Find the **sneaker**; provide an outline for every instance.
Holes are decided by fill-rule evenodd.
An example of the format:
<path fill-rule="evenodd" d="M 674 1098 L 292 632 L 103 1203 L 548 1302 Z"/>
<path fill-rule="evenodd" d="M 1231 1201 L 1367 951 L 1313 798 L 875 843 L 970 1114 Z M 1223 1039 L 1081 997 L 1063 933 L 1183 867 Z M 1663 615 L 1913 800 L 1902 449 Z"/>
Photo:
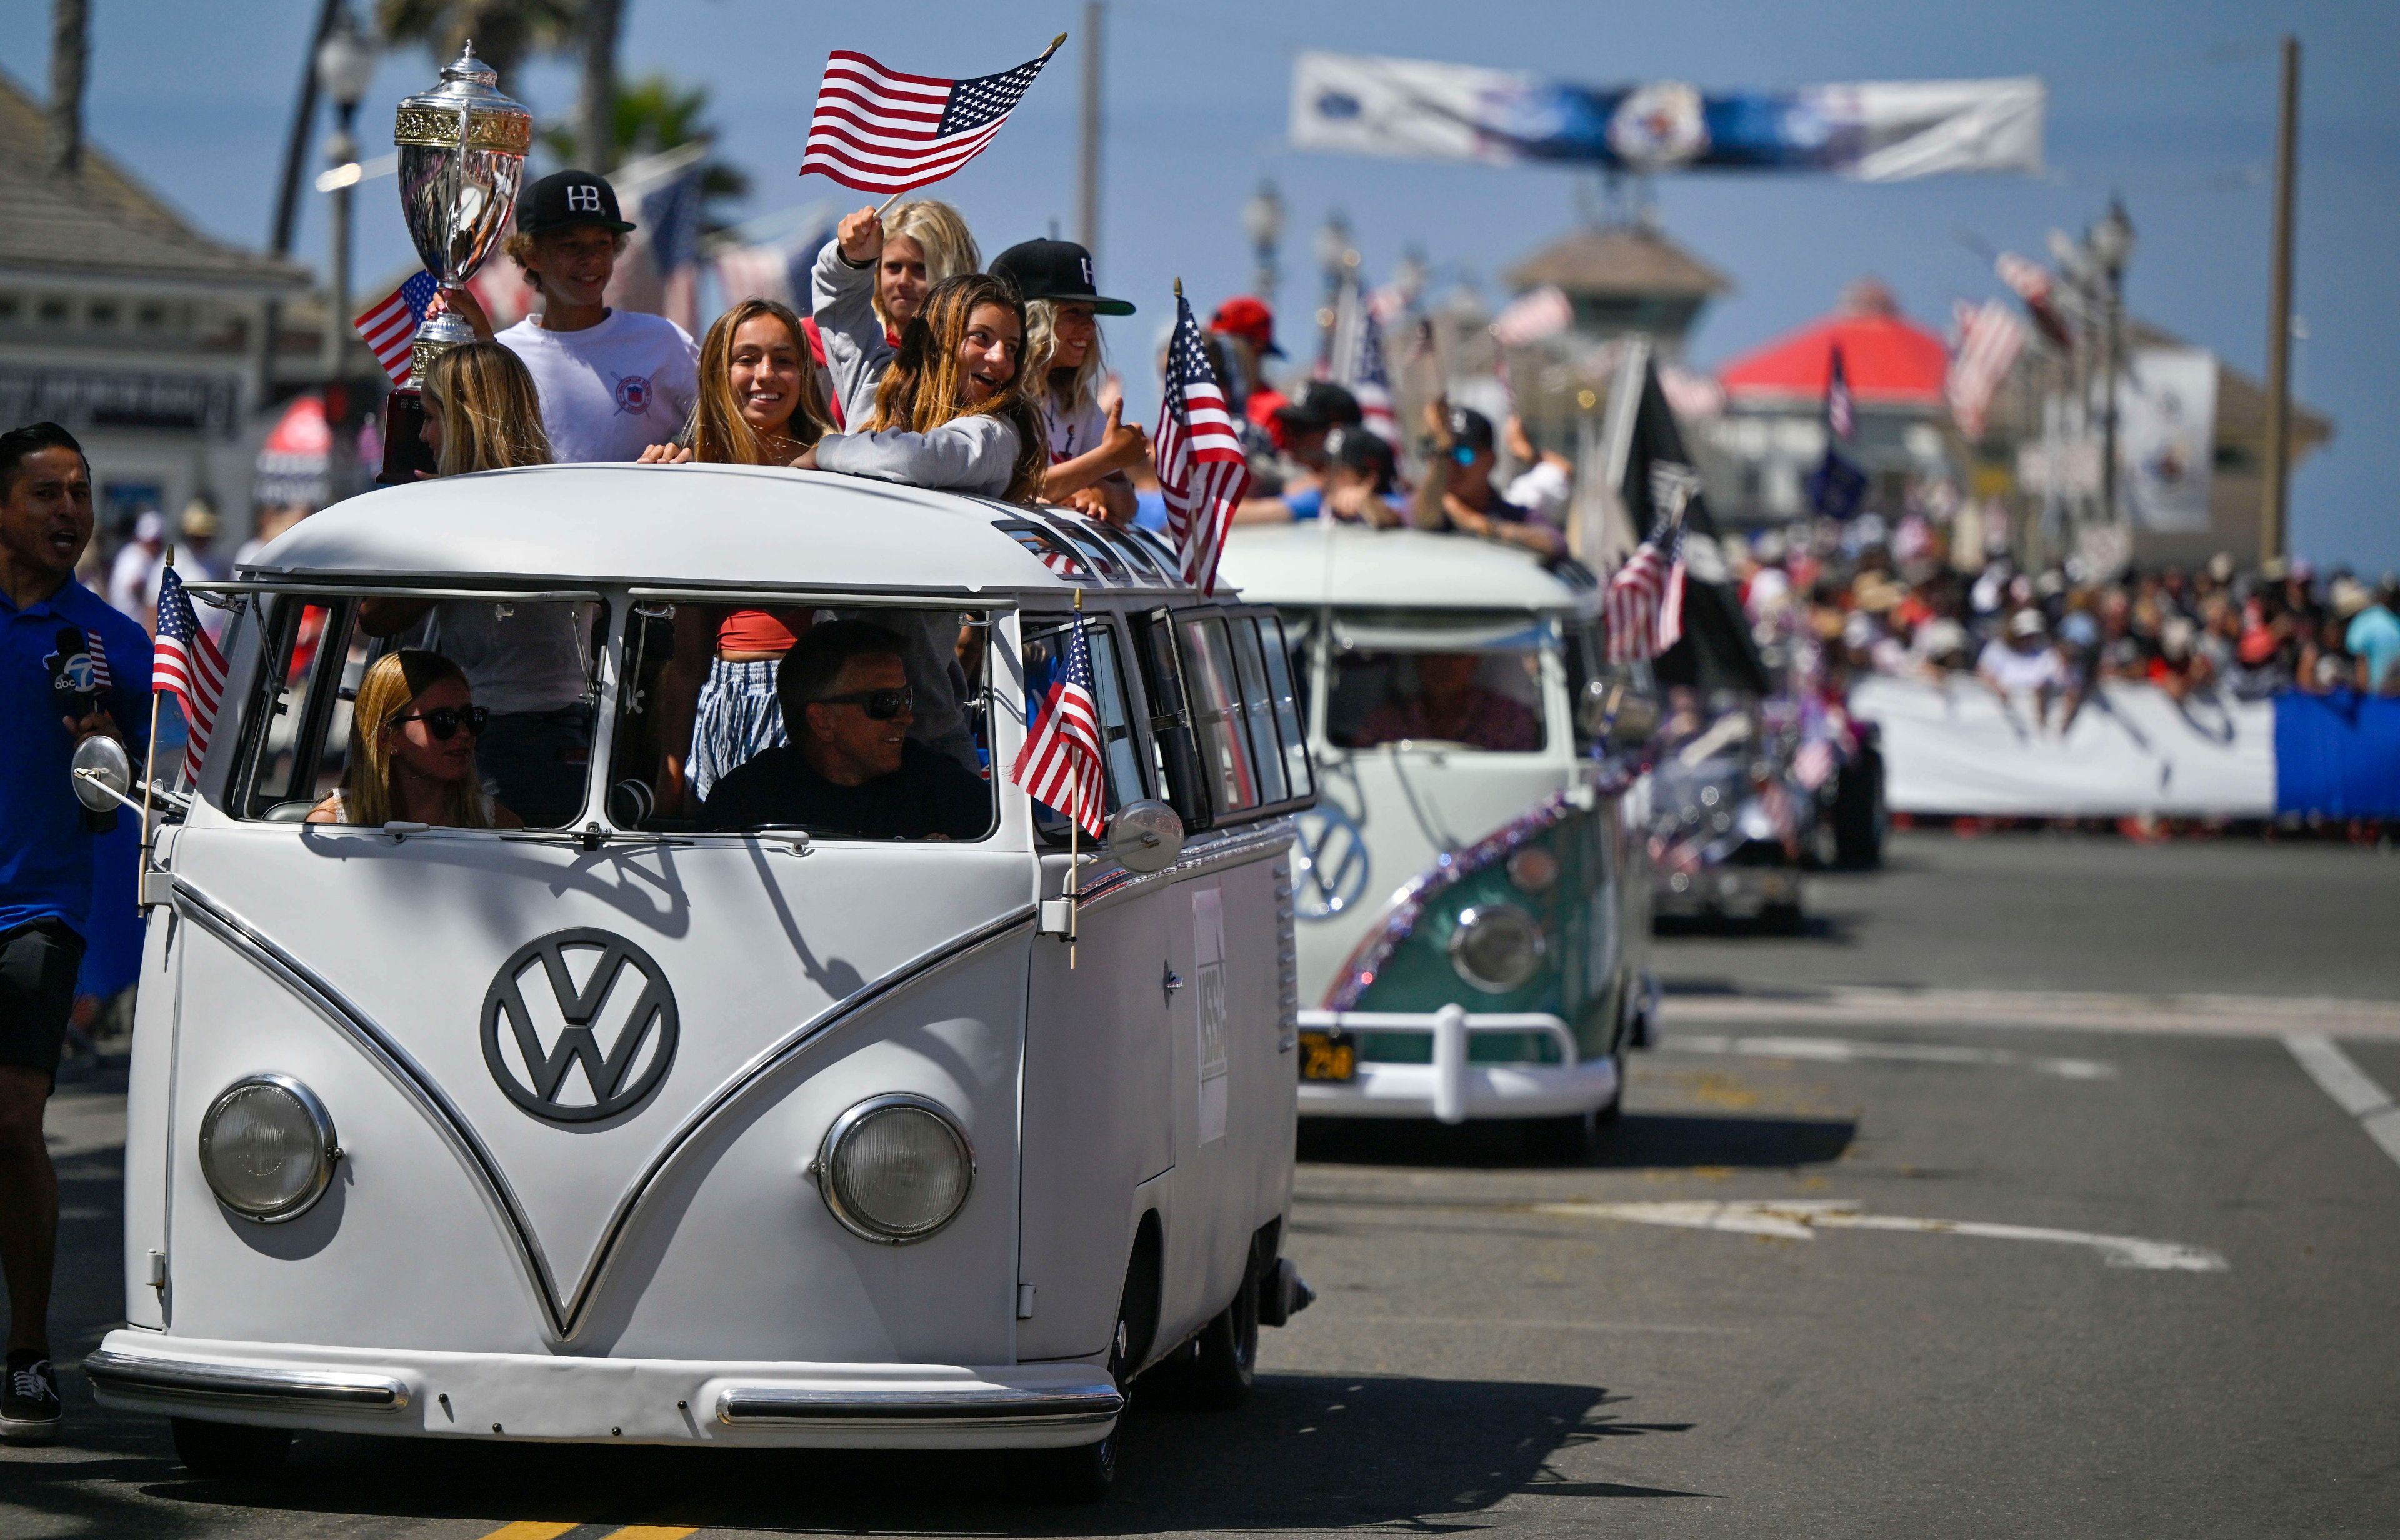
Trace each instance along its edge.
<path fill-rule="evenodd" d="M 14 1442 L 48 1441 L 57 1436 L 63 1411 L 51 1361 L 29 1349 L 8 1355 L 6 1385 L 0 1387 L 0 1440 Z"/>

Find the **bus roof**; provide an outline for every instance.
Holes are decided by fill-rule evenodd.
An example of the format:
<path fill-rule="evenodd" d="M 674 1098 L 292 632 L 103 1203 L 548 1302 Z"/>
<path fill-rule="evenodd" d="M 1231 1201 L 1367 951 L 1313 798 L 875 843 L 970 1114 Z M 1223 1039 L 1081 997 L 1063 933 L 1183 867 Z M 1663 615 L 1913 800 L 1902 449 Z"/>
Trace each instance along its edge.
<path fill-rule="evenodd" d="M 240 580 L 408 579 L 719 588 L 793 586 L 820 590 L 975 594 L 999 591 L 1139 590 L 1152 597 L 1182 588 L 1171 553 L 1153 537 L 1106 530 L 1083 517 L 849 476 L 768 467 L 590 464 L 493 471 L 371 491 L 301 522 L 240 569 Z"/>
<path fill-rule="evenodd" d="M 1587 571 L 1571 562 L 1552 568 L 1528 550 L 1463 536 L 1411 530 L 1379 530 L 1319 520 L 1286 525 L 1237 525 L 1227 541 L 1220 570 L 1249 600 L 1295 607 L 1423 607 L 1588 612 L 1597 606 L 1596 586 Z"/>

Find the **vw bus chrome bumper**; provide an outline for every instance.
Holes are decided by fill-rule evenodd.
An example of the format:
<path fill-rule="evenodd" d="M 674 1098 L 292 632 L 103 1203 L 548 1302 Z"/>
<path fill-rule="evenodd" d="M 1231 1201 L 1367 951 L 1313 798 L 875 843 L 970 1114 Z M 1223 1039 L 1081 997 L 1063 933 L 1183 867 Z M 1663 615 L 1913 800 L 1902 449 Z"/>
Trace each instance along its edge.
<path fill-rule="evenodd" d="M 1431 1063 L 1394 1063 L 1357 1059 L 1349 1080 L 1301 1080 L 1298 1109 L 1302 1116 L 1430 1118 L 1452 1124 L 1477 1118 L 1528 1118 L 1573 1115 L 1608 1106 L 1619 1093 L 1619 1069 L 1614 1057 L 1582 1058 L 1565 1020 L 1550 1014 L 1475 1014 L 1454 1004 L 1432 1013 L 1301 1011 L 1298 1017 L 1301 1033 L 1421 1033 L 1432 1038 Z M 1469 1063 L 1466 1043 L 1477 1033 L 1539 1034 L 1554 1042 L 1561 1056 L 1557 1063 L 1482 1064 Z"/>
<path fill-rule="evenodd" d="M 610 1358 L 321 1347 L 170 1338 L 147 1329 L 120 1329 L 81 1365 L 102 1405 L 116 1410 L 329 1431 L 512 1438 L 842 1448 L 1033 1448 L 1087 1444 L 1108 1435 L 1125 1402 L 1102 1367 L 1069 1361 L 989 1368 Z"/>

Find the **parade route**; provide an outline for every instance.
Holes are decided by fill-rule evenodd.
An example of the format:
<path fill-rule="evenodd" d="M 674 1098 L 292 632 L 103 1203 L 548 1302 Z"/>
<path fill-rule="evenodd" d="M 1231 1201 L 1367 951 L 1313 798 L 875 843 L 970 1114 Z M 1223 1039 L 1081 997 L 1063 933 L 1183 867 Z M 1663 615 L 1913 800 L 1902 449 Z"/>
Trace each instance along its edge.
<path fill-rule="evenodd" d="M 1349 1125 L 1304 1132 L 1291 1251 L 1321 1296 L 1288 1330 L 1266 1333 L 1254 1400 L 1234 1414 L 1137 1405 L 1118 1491 L 1093 1509 L 1026 1506 L 989 1459 L 446 1445 L 307 1438 L 273 1485 L 197 1480 L 172 1464 L 163 1424 L 98 1412 L 79 1374 L 68 1374 L 69 1430 L 56 1448 L 0 1451 L 0 1531 L 12 1535 L 368 1535 L 502 1540 L 834 1533 L 1204 1535 L 1469 1528 L 1515 1534 L 2388 1534 L 2400 1507 L 2387 1454 L 2400 1430 L 2386 1281 L 2400 1268 L 2400 1170 L 2375 1137 L 2400 1075 L 2400 1041 L 2335 1023 L 2309 1041 L 2272 1022 L 2189 1032 L 1857 1019 L 1835 1030 L 1806 1010 L 1691 1029 L 1634 1060 L 1627 1114 L 1589 1162 L 1565 1168 L 1530 1164 L 1507 1128 Z M 116 1311 L 116 1149 L 67 1154 L 62 1357 L 89 1350 Z M 1880 949 L 1918 862 L 1970 878 L 1992 844 L 1958 847 L 1924 836 L 1900 842 L 1889 878 L 1825 879 L 1811 895 L 1840 920 L 1862 980 L 1907 961 Z M 1670 990 L 1758 946 L 1807 945 L 1723 932 L 1669 938 L 1659 959 Z M 2039 960 L 2054 988 L 2123 962 L 2103 893 L 2081 914 L 2092 957 Z M 2054 847 L 2052 860 L 2118 870 L 2180 856 L 2097 841 Z M 2346 850 L 2292 854 L 2400 892 L 2400 865 Z M 83 1128 L 104 1115 L 104 1086 L 68 1105 Z M 1941 965 L 1970 976 L 1982 966 L 1963 941 Z M 2083 989 L 2125 1015 L 2148 996 Z M 2324 916 L 2318 946 L 2361 944 Z M 2008 916 L 1982 933 L 2004 947 Z"/>

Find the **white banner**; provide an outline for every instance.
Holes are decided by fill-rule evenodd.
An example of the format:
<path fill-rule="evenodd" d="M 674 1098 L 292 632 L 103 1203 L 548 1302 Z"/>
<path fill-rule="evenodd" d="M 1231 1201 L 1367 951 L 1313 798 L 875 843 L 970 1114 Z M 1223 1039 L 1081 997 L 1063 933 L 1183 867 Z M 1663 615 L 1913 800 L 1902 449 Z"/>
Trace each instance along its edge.
<path fill-rule="evenodd" d="M 2274 708 L 2270 702 L 2243 702 L 2218 692 L 2177 702 L 2156 686 L 2110 682 L 2099 685 L 2062 736 L 2053 703 L 2048 723 L 2038 723 L 2030 697 L 2003 702 L 1972 675 L 1951 675 L 1942 684 L 1878 676 L 1857 681 L 1849 693 L 1852 713 L 1880 726 L 1888 805 L 1896 812 L 1998 816 L 2120 816 L 2148 812 L 2179 815 L 2268 816 L 2275 811 Z"/>
<path fill-rule="evenodd" d="M 1708 91 L 1678 80 L 1593 88 L 1527 74 L 1424 61 L 1305 51 L 1295 61 L 1289 131 L 1295 148 L 1502 163 L 1595 164 L 1640 171 L 1694 169 L 1831 172 L 1873 182 L 1955 172 L 2041 170 L 2046 90 L 2039 77 L 1820 85 L 1763 91 Z"/>
<path fill-rule="evenodd" d="M 2207 349 L 2158 348 L 2134 350 L 2119 388 L 2120 456 L 2132 520 L 2142 529 L 2165 532 L 2204 532 L 2210 528 L 2217 361 Z"/>

